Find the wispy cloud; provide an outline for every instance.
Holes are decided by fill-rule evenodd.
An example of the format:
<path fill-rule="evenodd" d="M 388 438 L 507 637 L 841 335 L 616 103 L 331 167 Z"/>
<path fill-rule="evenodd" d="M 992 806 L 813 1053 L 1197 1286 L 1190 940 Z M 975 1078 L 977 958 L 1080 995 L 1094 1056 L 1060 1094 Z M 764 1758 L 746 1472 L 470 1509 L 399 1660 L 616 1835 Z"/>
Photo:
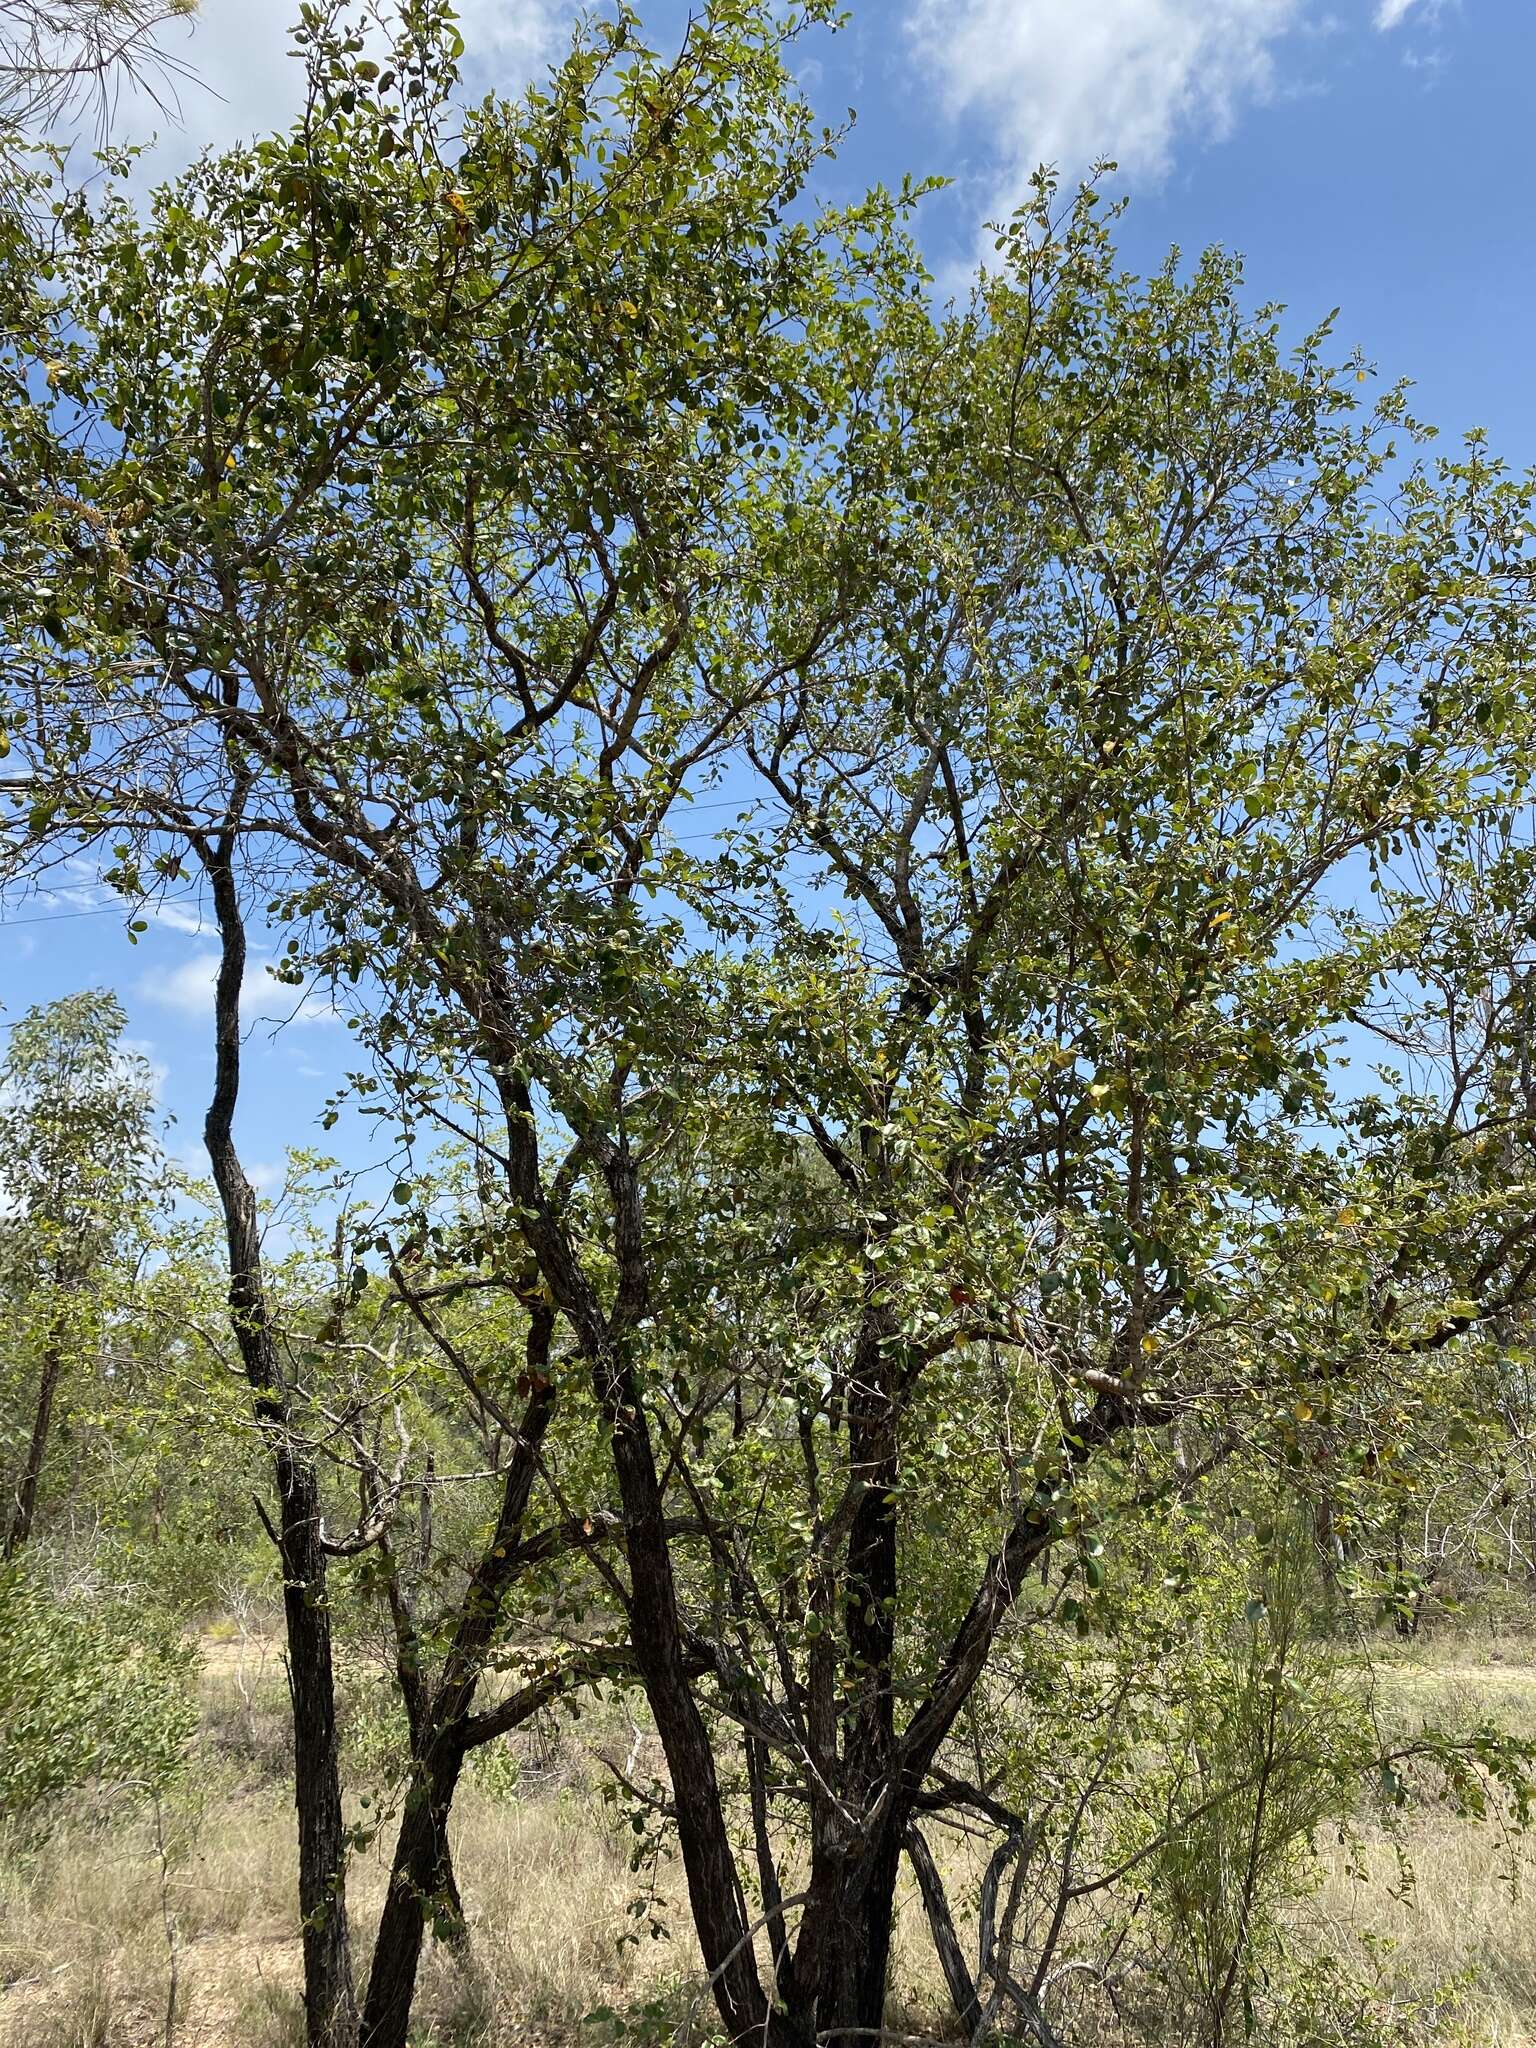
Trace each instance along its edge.
<path fill-rule="evenodd" d="M 195 953 L 172 968 L 144 973 L 136 983 L 136 993 L 142 999 L 194 1022 L 211 1022 L 219 956 L 214 950 Z M 317 1024 L 337 1021 L 335 1007 L 321 990 L 298 991 L 279 983 L 266 971 L 266 962 L 252 960 L 243 991 L 242 1015 L 246 1023 L 259 1022 Z"/>
<path fill-rule="evenodd" d="M 917 0 L 907 18 L 915 55 L 934 77 L 950 115 L 985 121 L 993 168 L 993 209 L 1002 213 L 1018 202 L 1036 165 L 1054 163 L 1066 178 L 1082 174 L 1097 158 L 1112 157 L 1129 178 L 1156 178 L 1166 173 L 1181 138 L 1222 136 L 1244 104 L 1265 97 L 1273 83 L 1273 46 L 1301 20 L 1302 0 Z"/>
<path fill-rule="evenodd" d="M 175 967 L 141 975 L 137 984 L 137 993 L 145 1000 L 181 1016 L 200 1021 L 212 1017 L 213 993 L 219 962 L 216 952 L 193 955 Z"/>
<path fill-rule="evenodd" d="M 200 936 L 208 929 L 204 919 L 198 912 L 190 912 L 173 903 L 161 902 L 148 908 L 146 912 L 153 922 L 185 935 Z"/>
<path fill-rule="evenodd" d="M 513 91 L 522 84 L 557 51 L 574 9 L 558 0 L 458 0 L 458 21 L 465 43 L 464 67 L 467 81 L 483 90 Z"/>
<path fill-rule="evenodd" d="M 1379 0 L 1374 19 L 1376 28 L 1384 32 L 1397 28 L 1413 14 L 1422 10 L 1425 15 L 1431 17 L 1438 12 L 1437 0 Z"/>

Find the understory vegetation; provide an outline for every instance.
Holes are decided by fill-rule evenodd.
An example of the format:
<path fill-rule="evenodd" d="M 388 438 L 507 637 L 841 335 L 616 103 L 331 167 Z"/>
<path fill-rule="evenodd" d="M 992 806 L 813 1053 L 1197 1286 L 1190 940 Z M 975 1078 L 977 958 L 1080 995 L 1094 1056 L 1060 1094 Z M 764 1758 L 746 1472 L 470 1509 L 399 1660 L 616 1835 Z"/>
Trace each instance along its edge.
<path fill-rule="evenodd" d="M 595 16 L 523 99 L 466 105 L 450 9 L 306 0 L 296 38 L 306 105 L 290 130 L 198 161 L 143 200 L 119 152 L 80 190 L 46 150 L 7 139 L 18 195 L 0 218 L 0 882 L 16 898 L 69 879 L 112 894 L 133 942 L 174 919 L 211 949 L 203 1156 L 168 1157 L 150 1070 L 104 987 L 11 1014 L 0 1084 L 0 1958 L 0 2022 L 18 2046 L 231 2040 L 345 2048 L 569 2041 L 857 2048 L 878 2041 L 1385 2048 L 1529 2039 L 1536 1951 L 1523 1901 L 1535 1767 L 1536 823 L 1536 491 L 1474 436 L 1451 452 L 1330 335 L 1259 304 L 1221 250 L 1132 275 L 1100 183 L 1064 195 L 1043 171 L 963 303 L 940 306 L 913 233 L 926 186 L 825 200 L 834 148 L 793 83 L 794 46 L 830 9 L 706 0 L 665 55 L 623 6 Z M 282 1130 L 284 1185 L 249 1165 L 248 1049 L 261 996 L 331 1022 L 334 1092 L 319 1129 Z"/>
<path fill-rule="evenodd" d="M 34 1827 L 7 1829 L 0 1906 L 1 2036 L 10 2048 L 132 2047 L 164 2040 L 175 1963 L 174 2039 L 188 2048 L 293 2048 L 304 2039 L 301 1951 L 295 1927 L 290 1712 L 271 1605 L 241 1606 L 242 1624 L 224 1616 L 200 1636 L 199 1729 L 183 1770 L 156 1807 L 117 1786 L 59 1801 L 42 1844 Z M 466 1954 L 435 1944 L 424 1961 L 412 2039 L 420 2044 L 706 2042 L 719 2038 L 674 1856 L 634 1853 L 637 1837 L 611 1797 L 614 1765 L 647 1779 L 665 1767 L 642 1707 L 635 1701 L 571 1718 L 549 1716 L 510 1739 L 491 1770 L 471 1776 L 455 1805 L 454 1852 L 472 1934 Z M 1266 1967 L 1291 2040 L 1473 2044 L 1512 2048 L 1536 2036 L 1536 1942 L 1530 1910 L 1531 1849 L 1493 1817 L 1471 1822 L 1428 1793 L 1389 1815 L 1358 1813 L 1345 1835 L 1329 1824 L 1270 1905 L 1282 1954 Z M 1073 1908 L 1046 2006 L 1062 2040 L 1165 2043 L 1191 2038 L 1167 1991 L 1167 1958 L 1134 1878 L 1108 1899 Z M 1494 1723 L 1524 1738 L 1536 1737 L 1536 1661 L 1524 1617 L 1507 1609 L 1502 1620 L 1447 1629 L 1410 1646 L 1377 1645 L 1375 1690 L 1387 1726 Z M 955 2025 L 915 1877 L 900 1883 L 888 2015 L 892 2031 L 951 2042 Z M 359 1672 L 344 1740 L 351 1809 L 366 1834 L 398 1789 L 374 1712 L 378 1679 Z M 377 1836 L 355 1853 L 351 1895 L 365 1949 L 381 1908 L 389 1861 Z M 957 1903 L 973 1900 L 987 1860 L 973 1841 L 949 1837 L 934 1846 Z M 644 1938 L 626 1941 L 637 1900 L 645 1906 Z M 1107 1962 L 1121 1920 L 1132 1929 Z"/>

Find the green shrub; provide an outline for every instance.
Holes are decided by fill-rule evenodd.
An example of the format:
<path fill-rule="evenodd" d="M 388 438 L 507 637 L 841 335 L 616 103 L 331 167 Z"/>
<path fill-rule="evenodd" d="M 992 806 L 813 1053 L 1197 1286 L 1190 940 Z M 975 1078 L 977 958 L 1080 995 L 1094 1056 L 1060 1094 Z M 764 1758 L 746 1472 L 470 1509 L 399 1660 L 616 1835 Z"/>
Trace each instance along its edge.
<path fill-rule="evenodd" d="M 125 1598 L 55 1597 L 15 1562 L 0 1571 L 0 1816 L 33 1819 L 51 1797 L 93 1781 L 149 1791 L 162 1789 L 179 1775 L 196 1727 L 194 1688 L 195 1651 L 174 1628 Z"/>

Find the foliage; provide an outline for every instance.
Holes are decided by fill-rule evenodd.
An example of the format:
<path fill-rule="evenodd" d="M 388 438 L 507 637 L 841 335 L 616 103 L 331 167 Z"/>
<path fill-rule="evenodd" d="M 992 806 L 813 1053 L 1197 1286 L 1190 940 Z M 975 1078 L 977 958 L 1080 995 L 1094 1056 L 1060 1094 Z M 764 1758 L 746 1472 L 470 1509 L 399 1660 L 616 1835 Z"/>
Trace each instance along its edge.
<path fill-rule="evenodd" d="M 0 1144 L 4 1157 L 0 1255 L 5 1271 L 44 1274 L 57 1286 L 74 1285 L 118 1248 L 155 1155 L 152 1122 L 153 1095 L 147 1062 L 123 1043 L 127 1020 L 117 996 L 97 989 L 33 1008 L 13 1025 L 0 1074 Z"/>
<path fill-rule="evenodd" d="M 0 1681 L 0 1813 L 34 1823 L 47 1801 L 92 1782 L 137 1794 L 161 1792 L 179 1775 L 196 1723 L 193 1650 L 173 1627 L 157 1622 L 127 1590 L 114 1597 L 54 1594 L 15 1561 L 0 1569 L 0 1634 L 6 1645 Z"/>
<path fill-rule="evenodd" d="M 1246 1604 L 1242 1621 L 1221 1631 L 1173 1758 L 1181 1782 L 1173 1789 L 1166 1832 L 1148 1866 L 1149 1889 L 1172 1925 L 1174 1958 L 1187 1976 L 1190 2007 L 1199 2014 L 1200 2038 L 1216 2043 L 1253 2032 L 1257 1986 L 1279 1971 L 1287 1934 L 1281 1911 L 1305 1891 L 1317 1830 L 1350 1823 L 1379 1752 L 1362 1698 L 1341 1680 L 1336 1657 L 1311 1639 L 1309 1606 L 1316 1576 L 1308 1540 L 1293 1525 L 1269 1545 L 1259 1586 Z"/>
<path fill-rule="evenodd" d="M 78 1381 L 108 1378 L 103 1359 L 127 1277 L 121 1259 L 135 1232 L 146 1228 L 156 1156 L 147 1065 L 122 1045 L 125 1018 L 115 996 L 97 990 L 33 1009 L 14 1025 L 0 1076 L 0 1200 L 0 1288 L 8 1313 L 4 1365 L 7 1381 L 28 1385 L 5 1404 L 20 1424 L 4 1553 L 8 1559 L 30 1537 L 61 1400 L 80 1400 Z"/>
<path fill-rule="evenodd" d="M 230 965 L 251 903 L 283 930 L 281 981 L 334 994 L 361 1048 L 347 1089 L 396 1143 L 392 1199 L 302 1249 L 234 1328 L 267 1346 L 256 1412 L 316 1499 L 305 1527 L 338 1566 L 332 1612 L 390 1663 L 411 1783 L 382 1951 L 454 1894 L 446 1814 L 467 1751 L 502 1728 L 478 1687 L 501 1664 L 516 1712 L 619 1675 L 645 1686 L 703 1954 L 727 2032 L 780 2048 L 856 2040 L 882 2024 L 899 1859 L 942 1820 L 995 1830 L 1021 1879 L 1056 1882 L 1017 1972 L 990 1941 L 950 1986 L 970 2031 L 987 1974 L 1032 2025 L 1070 1904 L 1143 1867 L 1212 2041 L 1244 2010 L 1311 1829 L 1349 1808 L 1373 1743 L 1304 1627 L 1313 1546 L 1335 1630 L 1354 1595 L 1412 1623 L 1423 1604 L 1402 1536 L 1421 1476 L 1487 1455 L 1479 1389 L 1518 1389 L 1536 1270 L 1536 1100 L 1529 1075 L 1534 498 L 1478 441 L 1434 459 L 1400 389 L 1373 396 L 1321 327 L 1292 347 L 1223 252 L 1129 275 L 1099 193 L 1037 182 L 967 304 L 936 311 L 905 227 L 913 190 L 817 211 L 812 177 L 830 144 L 790 85 L 786 44 L 812 19 L 714 0 L 664 61 L 621 9 L 521 101 L 455 113 L 457 30 L 423 0 L 376 64 L 347 8 L 304 9 L 308 107 L 291 132 L 202 162 L 148 205 L 60 193 L 57 240 L 35 277 L 12 279 L 0 422 L 16 873 L 89 854 L 132 911 L 206 877 Z M 1495 1746 L 1474 1768 L 1525 1798 Z"/>

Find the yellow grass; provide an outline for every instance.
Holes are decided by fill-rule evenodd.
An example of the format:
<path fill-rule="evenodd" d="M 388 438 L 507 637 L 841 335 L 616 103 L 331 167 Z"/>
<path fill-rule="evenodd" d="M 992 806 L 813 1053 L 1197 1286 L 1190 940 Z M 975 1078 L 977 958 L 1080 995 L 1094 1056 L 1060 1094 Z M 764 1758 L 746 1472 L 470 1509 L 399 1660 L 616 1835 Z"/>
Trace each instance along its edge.
<path fill-rule="evenodd" d="M 290 1794 L 284 1780 L 282 1667 L 258 1645 L 223 1639 L 208 1645 L 204 1755 L 194 1791 L 169 1801 L 161 1817 L 171 1863 L 164 1898 L 152 1819 L 87 1811 L 69 1814 L 40 1855 L 0 1858 L 0 2042 L 4 2048 L 140 2048 L 165 2040 L 169 1953 L 162 1906 L 171 1907 L 181 1984 L 173 2036 L 180 2048 L 297 2048 L 301 2041 Z M 700 1978 L 675 1865 L 636 1875 L 628 1869 L 628 1833 L 615 1826 L 580 1750 L 567 1740 L 512 1798 L 467 1780 L 456 1808 L 456 1862 L 473 1934 L 469 1965 L 430 1947 L 424 1961 L 414 2039 L 425 2048 L 559 2048 L 598 2034 L 582 2021 L 596 2007 L 656 2006 L 674 2026 L 692 2010 Z M 1493 2048 L 1536 2048 L 1536 1849 L 1508 1843 L 1491 1823 L 1469 1824 L 1432 1809 L 1415 1818 L 1406 1836 L 1411 1884 L 1385 1841 L 1325 1849 L 1325 1883 L 1297 1912 L 1297 1944 L 1336 1952 L 1406 2003 L 1457 1979 L 1463 1990 L 1443 2038 Z M 1389 1662 L 1375 1681 L 1384 1716 L 1496 1716 L 1508 1726 L 1536 1734 L 1536 1657 L 1458 1646 Z M 904 1898 L 894 1980 L 910 2025 L 942 2025 L 943 2002 L 915 1899 Z M 355 1862 L 350 1888 L 360 1955 L 365 1956 L 382 1897 L 391 1829 Z M 631 1901 L 651 1887 L 672 1939 L 615 1945 Z M 700 2006 L 700 2036 L 712 2017 Z"/>

